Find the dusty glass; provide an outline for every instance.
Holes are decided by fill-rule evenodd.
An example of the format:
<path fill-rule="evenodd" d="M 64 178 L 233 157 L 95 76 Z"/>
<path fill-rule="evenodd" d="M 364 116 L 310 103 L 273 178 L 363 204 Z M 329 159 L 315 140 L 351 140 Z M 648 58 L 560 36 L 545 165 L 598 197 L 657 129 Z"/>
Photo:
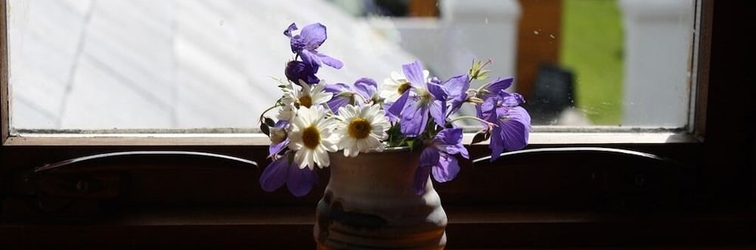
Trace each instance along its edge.
<path fill-rule="evenodd" d="M 694 54 L 697 0 L 559 0 L 555 1 L 513 0 L 364 1 L 168 0 L 102 1 L 86 0 L 9 0 L 8 7 L 9 76 L 11 93 L 11 126 L 14 131 L 87 130 L 136 129 L 142 130 L 193 129 L 256 131 L 259 115 L 281 96 L 276 79 L 285 79 L 282 66 L 292 58 L 288 38 L 281 33 L 292 21 L 301 26 L 318 21 L 328 27 L 328 39 L 319 50 L 343 61 L 345 65 L 340 71 L 324 67 L 318 74 L 327 82 L 351 83 L 361 77 L 369 77 L 381 82 L 404 64 L 419 59 L 432 74 L 442 79 L 467 72 L 473 59 L 490 60 L 491 77 L 514 77 L 515 83 L 511 90 L 524 94 L 530 112 L 536 129 L 589 127 L 629 128 L 646 127 L 672 129 L 686 128 L 689 124 L 695 75 Z"/>

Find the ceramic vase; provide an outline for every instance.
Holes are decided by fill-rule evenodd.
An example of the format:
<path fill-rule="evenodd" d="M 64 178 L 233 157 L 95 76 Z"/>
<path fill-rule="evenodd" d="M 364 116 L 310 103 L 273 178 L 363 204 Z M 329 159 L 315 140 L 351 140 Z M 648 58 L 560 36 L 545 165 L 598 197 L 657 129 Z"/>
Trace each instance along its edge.
<path fill-rule="evenodd" d="M 341 151 L 330 154 L 330 179 L 323 196 L 317 205 L 314 235 L 318 249 L 443 249 L 446 243 L 445 228 L 447 224 L 447 218 L 439 197 L 429 177 L 423 194 L 417 195 L 413 187 L 414 178 L 419 160 L 419 152 L 413 152 L 406 148 L 392 148 L 379 152 L 361 153 L 356 157 L 345 157 Z"/>

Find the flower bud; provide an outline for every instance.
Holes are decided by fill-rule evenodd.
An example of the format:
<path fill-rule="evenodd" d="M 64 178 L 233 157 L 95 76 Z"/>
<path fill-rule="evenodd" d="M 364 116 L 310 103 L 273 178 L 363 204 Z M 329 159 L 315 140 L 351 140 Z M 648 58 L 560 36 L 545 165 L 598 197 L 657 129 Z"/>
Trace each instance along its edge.
<path fill-rule="evenodd" d="M 275 144 L 279 143 L 283 141 L 287 138 L 287 134 L 284 128 L 275 128 L 275 127 L 270 129 L 270 138 L 271 142 Z"/>
<path fill-rule="evenodd" d="M 291 61 L 286 64 L 285 72 L 284 72 L 288 80 L 300 86 L 300 80 L 308 84 L 315 84 L 320 81 L 318 77 L 314 75 L 317 71 L 316 69 L 305 63 L 300 61 Z"/>

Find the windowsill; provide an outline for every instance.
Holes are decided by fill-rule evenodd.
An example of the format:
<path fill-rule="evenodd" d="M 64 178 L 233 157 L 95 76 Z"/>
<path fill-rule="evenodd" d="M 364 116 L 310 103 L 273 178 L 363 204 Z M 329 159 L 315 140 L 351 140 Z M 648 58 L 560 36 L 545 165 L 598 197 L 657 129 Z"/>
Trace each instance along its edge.
<path fill-rule="evenodd" d="M 24 134 L 9 137 L 4 145 L 9 146 L 79 146 L 83 145 L 136 146 L 142 145 L 155 146 L 180 145 L 190 146 L 199 145 L 239 146 L 267 146 L 271 142 L 264 134 L 242 133 L 199 133 L 185 134 L 163 133 L 121 133 L 117 134 L 95 133 L 88 134 Z M 691 134 L 665 131 L 648 131 L 644 130 L 623 132 L 619 131 L 602 132 L 601 130 L 574 132 L 534 132 L 530 134 L 529 146 L 564 145 L 623 144 L 652 144 L 675 143 L 695 143 L 701 141 Z M 464 143 L 469 145 L 473 137 L 472 133 L 465 134 Z"/>
<path fill-rule="evenodd" d="M 756 215 L 745 212 L 711 213 L 659 213 L 621 214 L 572 211 L 568 212 L 509 207 L 445 207 L 449 220 L 447 230 L 449 248 L 490 248 L 519 246 L 538 247 L 561 246 L 642 246 L 665 245 L 744 245 L 753 244 L 753 236 L 756 231 Z M 313 207 L 267 208 L 252 208 L 182 208 L 151 210 L 140 209 L 121 216 L 109 216 L 102 220 L 92 219 L 30 224 L 0 223 L 0 234 L 19 244 L 38 242 L 51 246 L 58 244 L 95 246 L 99 243 L 114 242 L 123 242 L 125 248 L 166 244 L 176 247 L 193 246 L 256 247 L 281 244 L 285 248 L 312 249 Z"/>

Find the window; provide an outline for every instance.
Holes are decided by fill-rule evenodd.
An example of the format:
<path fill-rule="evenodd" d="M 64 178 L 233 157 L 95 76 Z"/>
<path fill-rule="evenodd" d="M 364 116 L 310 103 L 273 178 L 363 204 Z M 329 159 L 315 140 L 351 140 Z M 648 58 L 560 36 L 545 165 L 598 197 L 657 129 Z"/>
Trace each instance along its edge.
<path fill-rule="evenodd" d="M 90 1 L 8 1 L 10 19 L 8 23 L 9 81 L 12 96 L 11 129 L 23 133 L 35 133 L 35 129 L 71 130 L 236 128 L 249 129 L 257 123 L 255 114 L 262 113 L 281 94 L 272 78 L 280 78 L 280 64 L 292 56 L 280 31 L 291 22 L 324 22 L 329 28 L 329 40 L 320 49 L 346 62 L 343 70 L 325 69 L 318 73 L 328 82 L 350 82 L 362 76 L 382 80 L 401 65 L 417 58 L 436 76 L 443 79 L 466 72 L 473 59 L 490 60 L 490 78 L 515 76 L 514 90 L 524 94 L 535 125 L 588 126 L 605 126 L 615 129 L 637 127 L 686 128 L 690 123 L 690 92 L 697 82 L 690 75 L 696 65 L 692 58 L 696 1 L 669 1 L 663 6 L 635 1 L 613 0 L 502 1 L 496 4 L 486 2 L 422 1 L 365 1 L 361 3 L 338 1 L 315 1 L 297 4 L 313 10 L 309 15 L 299 15 L 299 7 L 285 3 L 242 3 L 232 1 L 210 4 L 199 1 L 164 1 L 146 5 L 139 2 Z M 280 15 L 244 15 L 259 9 Z M 474 81 L 472 87 L 478 87 L 486 81 Z M 416 14 L 428 9 L 430 17 Z M 364 65 L 363 58 L 371 58 L 374 62 Z"/>
<path fill-rule="evenodd" d="M 701 82 L 695 93 L 694 132 L 668 133 L 662 139 L 652 136 L 647 140 L 622 140 L 628 137 L 643 137 L 647 133 L 561 133 L 542 131 L 528 148 L 545 150 L 511 156 L 510 166 L 467 167 L 456 181 L 438 186 L 451 221 L 448 229 L 451 247 L 551 246 L 618 246 L 625 245 L 752 244 L 751 233 L 754 218 L 750 210 L 756 200 L 753 187 L 755 158 L 754 105 L 749 101 L 753 93 L 754 72 L 748 68 L 753 41 L 742 32 L 754 30 L 753 23 L 742 21 L 754 4 L 731 1 L 705 1 L 701 2 L 700 42 L 697 55 L 698 69 L 695 78 Z M 90 135 L 15 135 L 10 129 L 8 68 L 7 3 L 2 1 L 2 62 L 2 164 L 0 170 L 3 210 L 0 226 L 0 243 L 14 245 L 44 241 L 51 245 L 101 245 L 123 242 L 127 246 L 151 246 L 178 243 L 182 246 L 257 246 L 274 241 L 294 248 L 304 246 L 311 240 L 309 216 L 318 197 L 317 191 L 302 199 L 295 199 L 284 193 L 262 193 L 256 182 L 259 170 L 234 161 L 170 153 L 176 151 L 210 153 L 257 161 L 263 165 L 266 154 L 265 138 L 243 135 L 158 136 L 154 134 Z M 107 158 L 38 179 L 33 169 L 68 159 L 111 152 L 136 152 L 133 157 Z M 645 160 L 578 150 L 573 147 L 592 147 L 632 150 L 662 157 L 682 166 L 650 165 L 669 168 L 662 171 L 647 166 Z M 681 173 L 684 180 L 669 189 L 642 185 L 646 182 Z M 139 187 L 134 189 L 88 193 L 94 183 L 114 187 Z M 489 234 L 469 233 L 487 229 L 494 230 L 501 235 L 512 235 L 510 239 L 492 239 Z M 559 180 L 576 186 L 532 185 L 540 180 Z M 502 184 L 508 189 L 478 192 L 505 179 L 512 182 Z M 62 186 L 85 193 L 67 193 L 45 188 Z M 484 156 L 485 146 L 471 146 L 474 156 Z M 600 139 L 561 140 L 553 138 L 587 136 Z M 648 206 L 647 201 L 669 201 L 661 206 Z M 37 211 L 26 210 L 39 202 L 45 202 Z M 622 189 L 627 177 L 635 188 Z M 606 171 L 592 172 L 596 166 L 600 162 Z M 551 154 L 544 151 L 565 149 L 565 153 Z M 644 242 L 628 236 L 639 232 Z M 95 178 L 93 183 L 75 178 Z M 671 193 L 645 192 L 665 189 Z"/>

